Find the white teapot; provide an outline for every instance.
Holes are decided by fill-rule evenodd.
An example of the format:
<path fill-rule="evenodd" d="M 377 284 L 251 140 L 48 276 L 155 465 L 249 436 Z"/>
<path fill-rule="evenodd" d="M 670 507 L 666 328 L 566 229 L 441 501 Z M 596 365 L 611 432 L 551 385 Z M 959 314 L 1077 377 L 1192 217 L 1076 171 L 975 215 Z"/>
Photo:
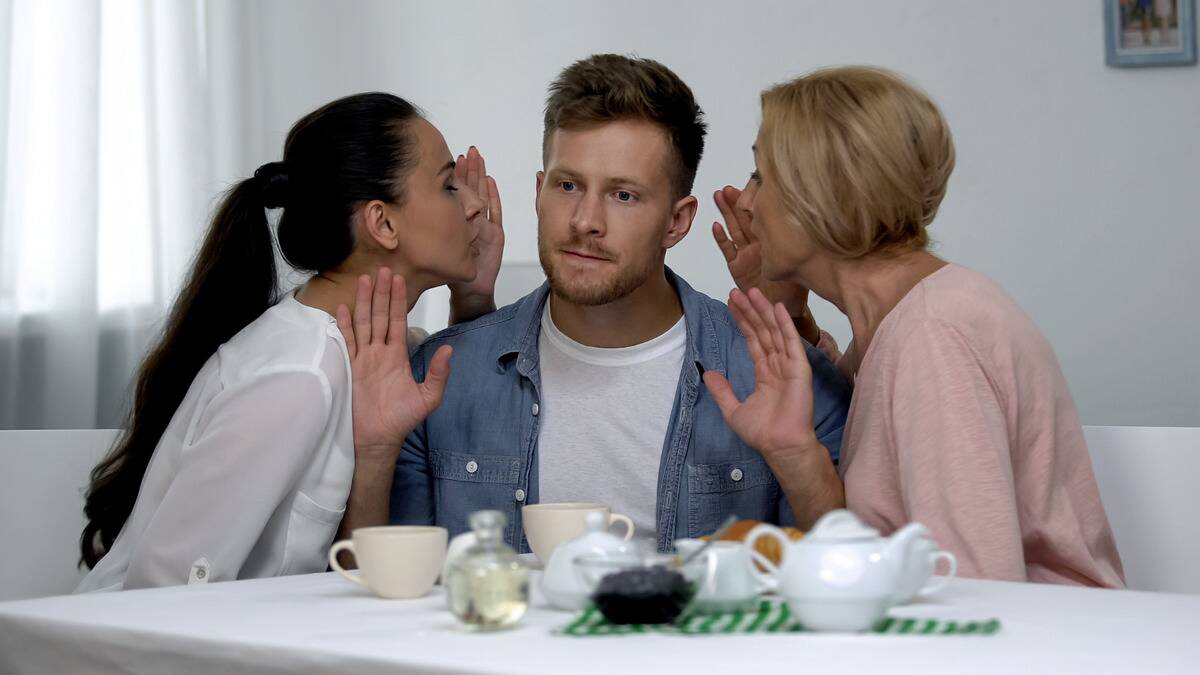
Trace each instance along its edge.
<path fill-rule="evenodd" d="M 920 591 L 931 575 L 937 558 L 943 556 L 951 561 L 951 575 L 954 570 L 953 555 L 935 550 L 926 527 L 918 523 L 909 524 L 889 538 L 881 537 L 878 531 L 865 525 L 849 510 L 837 510 L 824 515 L 803 539 L 794 543 L 778 528 L 765 524 L 756 527 L 746 536 L 745 545 L 752 549 L 760 537 L 776 538 L 784 554 L 779 568 L 760 561 L 778 581 L 779 591 L 804 627 L 821 631 L 864 631 L 875 625 L 891 605 L 907 600 Z"/>
<path fill-rule="evenodd" d="M 605 513 L 593 512 L 586 515 L 586 532 L 582 535 L 555 547 L 546 564 L 541 581 L 541 591 L 553 608 L 568 611 L 579 611 L 588 605 L 591 586 L 574 563 L 575 559 L 583 554 L 604 555 L 632 555 L 633 548 L 622 538 L 607 531 L 608 519 Z"/>

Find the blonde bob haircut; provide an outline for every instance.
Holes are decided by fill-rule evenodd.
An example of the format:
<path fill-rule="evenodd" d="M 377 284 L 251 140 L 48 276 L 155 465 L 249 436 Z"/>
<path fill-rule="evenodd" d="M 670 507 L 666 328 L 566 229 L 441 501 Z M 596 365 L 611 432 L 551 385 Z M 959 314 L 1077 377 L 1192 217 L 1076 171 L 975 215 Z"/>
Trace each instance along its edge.
<path fill-rule="evenodd" d="M 823 69 L 768 89 L 762 95 L 762 123 L 759 152 L 771 180 L 778 184 L 783 208 L 792 225 L 802 227 L 816 245 L 836 255 L 852 259 L 874 254 L 927 249 L 930 240 L 926 230 L 940 207 L 956 158 L 950 130 L 938 108 L 925 94 L 895 74 L 881 68 L 852 66 Z"/>

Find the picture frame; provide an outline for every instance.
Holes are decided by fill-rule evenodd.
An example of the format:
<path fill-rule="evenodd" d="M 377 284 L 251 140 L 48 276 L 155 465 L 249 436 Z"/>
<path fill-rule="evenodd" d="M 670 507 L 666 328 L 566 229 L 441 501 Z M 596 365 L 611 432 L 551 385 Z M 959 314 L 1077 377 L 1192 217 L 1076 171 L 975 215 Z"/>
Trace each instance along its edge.
<path fill-rule="evenodd" d="M 1102 0 L 1104 5 L 1106 38 L 1106 63 L 1111 67 L 1137 67 L 1197 64 L 1197 53 L 1195 0 Z"/>

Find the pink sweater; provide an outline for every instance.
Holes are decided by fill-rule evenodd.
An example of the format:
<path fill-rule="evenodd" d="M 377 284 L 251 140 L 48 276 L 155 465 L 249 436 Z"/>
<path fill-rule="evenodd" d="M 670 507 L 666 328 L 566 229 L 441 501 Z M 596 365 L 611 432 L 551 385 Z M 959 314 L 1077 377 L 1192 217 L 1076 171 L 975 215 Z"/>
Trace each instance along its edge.
<path fill-rule="evenodd" d="M 1122 566 L 1099 494 L 1077 412 L 1054 352 L 1032 322 L 1000 287 L 976 272 L 951 264 L 924 279 L 884 318 L 860 365 L 846 427 L 840 465 L 849 509 L 886 534 L 913 520 L 929 526 L 940 545 L 957 555 L 960 577 L 1124 587 Z"/>

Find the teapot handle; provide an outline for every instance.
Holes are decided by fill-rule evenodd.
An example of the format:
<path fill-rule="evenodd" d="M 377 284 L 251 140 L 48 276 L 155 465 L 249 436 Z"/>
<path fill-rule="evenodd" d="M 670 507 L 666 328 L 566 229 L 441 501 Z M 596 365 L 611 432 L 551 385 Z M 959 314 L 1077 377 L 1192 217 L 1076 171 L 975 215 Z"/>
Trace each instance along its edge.
<path fill-rule="evenodd" d="M 777 579 L 780 568 L 756 550 L 754 546 L 758 539 L 765 537 L 775 539 L 780 545 L 781 550 L 786 555 L 787 548 L 792 542 L 781 529 L 769 524 L 763 523 L 756 526 L 747 534 L 744 544 L 749 550 L 752 560 L 750 567 L 756 578 L 768 589 L 774 588 L 778 583 Z M 764 573 L 759 571 L 754 564 L 756 562 L 768 571 Z"/>
<path fill-rule="evenodd" d="M 751 547 L 747 561 L 750 572 L 755 580 L 756 592 L 761 593 L 777 591 L 779 583 L 777 578 L 771 574 L 761 572 L 759 568 L 760 564 L 764 569 L 776 570 L 771 560 Z"/>
<path fill-rule="evenodd" d="M 939 550 L 930 555 L 934 562 L 935 567 L 938 560 L 943 559 L 947 561 L 949 570 L 946 575 L 938 579 L 930 580 L 917 594 L 925 594 L 937 592 L 943 588 L 955 577 L 957 569 L 957 560 L 953 553 L 943 550 Z"/>

